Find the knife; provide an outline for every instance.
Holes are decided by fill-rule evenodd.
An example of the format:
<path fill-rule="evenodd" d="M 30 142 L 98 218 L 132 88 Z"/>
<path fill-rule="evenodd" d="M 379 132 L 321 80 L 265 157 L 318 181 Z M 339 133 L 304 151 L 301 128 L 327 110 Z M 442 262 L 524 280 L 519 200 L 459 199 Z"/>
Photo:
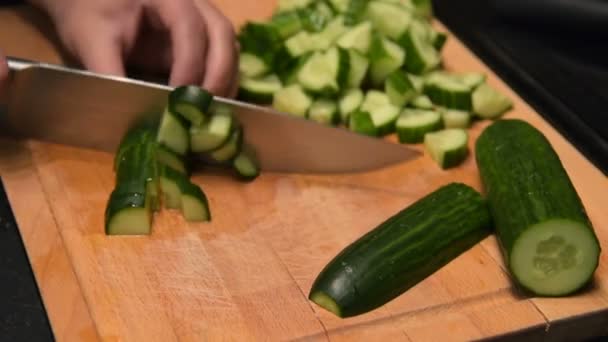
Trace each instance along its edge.
<path fill-rule="evenodd" d="M 8 63 L 11 73 L 4 113 L 0 118 L 0 133 L 17 138 L 26 138 L 111 152 L 116 151 L 122 137 L 132 125 L 144 115 L 159 115 L 163 112 L 169 93 L 173 88 L 162 84 L 121 77 L 102 75 L 91 72 L 56 65 L 9 58 Z M 330 127 L 263 107 L 220 97 L 213 97 L 216 102 L 231 107 L 244 129 L 246 143 L 255 149 L 262 171 L 293 173 L 343 173 L 367 171 L 410 160 L 419 156 L 420 152 L 395 143 L 350 132 L 346 129 Z"/>

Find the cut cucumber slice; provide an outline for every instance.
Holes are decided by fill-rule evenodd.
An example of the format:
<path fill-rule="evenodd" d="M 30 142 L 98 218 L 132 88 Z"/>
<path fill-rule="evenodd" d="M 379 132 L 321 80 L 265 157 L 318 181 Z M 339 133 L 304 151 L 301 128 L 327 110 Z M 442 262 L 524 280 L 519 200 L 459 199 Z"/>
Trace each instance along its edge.
<path fill-rule="evenodd" d="M 373 23 L 374 28 L 387 37 L 395 40 L 402 36 L 407 31 L 412 19 L 412 13 L 401 6 L 387 2 L 379 1 L 370 1 L 366 9 L 365 18 L 369 20 Z"/>
<path fill-rule="evenodd" d="M 370 90 L 366 95 L 360 109 L 361 111 L 369 113 L 373 124 L 376 129 L 378 135 L 385 135 L 394 132 L 395 128 L 395 123 L 400 113 L 400 108 L 392 104 L 387 94 L 376 90 Z"/>
<path fill-rule="evenodd" d="M 420 143 L 424 141 L 424 136 L 428 133 L 436 131 L 442 128 L 442 120 L 441 116 L 438 112 L 430 110 L 412 109 L 404 109 L 396 123 L 396 129 L 399 140 L 402 143 Z"/>
<path fill-rule="evenodd" d="M 274 14 L 271 20 L 271 23 L 279 34 L 281 38 L 286 39 L 299 32 L 303 29 L 301 20 L 299 15 L 297 11 L 290 11 Z"/>
<path fill-rule="evenodd" d="M 456 109 L 467 111 L 471 111 L 472 107 L 472 102 L 471 98 L 472 94 L 472 88 L 459 79 L 457 75 L 437 71 L 429 75 L 426 79 L 424 93 L 431 99 L 433 103 L 447 108 Z"/>
<path fill-rule="evenodd" d="M 234 119 L 232 113 L 223 113 L 215 113 L 207 123 L 201 126 L 192 126 L 190 130 L 191 148 L 192 152 L 208 152 L 216 149 L 223 145 L 228 140 L 231 135 L 234 123 Z"/>
<path fill-rule="evenodd" d="M 424 95 L 418 95 L 411 100 L 409 104 L 410 105 L 414 108 L 421 109 L 425 109 L 430 110 L 434 109 L 434 106 L 432 102 L 428 96 Z"/>
<path fill-rule="evenodd" d="M 181 194 L 181 212 L 186 221 L 191 222 L 198 222 L 211 221 L 211 216 L 207 197 L 201 188 L 196 184 L 184 178 L 179 183 Z"/>
<path fill-rule="evenodd" d="M 141 193 L 125 193 L 119 186 L 111 193 L 105 214 L 106 220 L 106 224 L 105 231 L 107 235 L 150 235 L 152 227 L 152 217 L 150 205 L 146 195 Z"/>
<path fill-rule="evenodd" d="M 371 42 L 373 29 L 371 21 L 364 21 L 351 29 L 347 31 L 337 40 L 337 45 L 343 48 L 348 49 L 353 49 L 365 55 L 368 54 Z"/>
<path fill-rule="evenodd" d="M 369 69 L 370 64 L 368 59 L 364 56 L 358 52 L 354 50 L 349 50 L 349 71 L 346 83 L 346 87 L 351 88 L 360 88 L 366 76 Z"/>
<path fill-rule="evenodd" d="M 159 163 L 168 167 L 172 168 L 177 171 L 187 175 L 188 169 L 186 163 L 182 157 L 173 152 L 169 149 L 162 145 L 158 145 L 156 151 L 156 158 Z"/>
<path fill-rule="evenodd" d="M 243 139 L 243 128 L 239 126 L 234 128 L 228 140 L 219 148 L 209 153 L 209 157 L 210 157 L 212 161 L 218 164 L 223 164 L 232 160 L 240 151 L 242 147 Z"/>
<path fill-rule="evenodd" d="M 260 172 L 260 167 L 256 156 L 252 149 L 247 146 L 246 145 L 243 149 L 232 162 L 233 169 L 235 170 L 238 177 L 243 180 L 248 181 L 253 180 L 259 176 Z"/>
<path fill-rule="evenodd" d="M 207 112 L 213 99 L 213 95 L 198 86 L 189 85 L 176 88 L 170 93 L 168 102 L 170 111 L 178 114 L 193 124 L 198 125 L 205 121 L 207 116 Z"/>
<path fill-rule="evenodd" d="M 269 67 L 262 59 L 250 53 L 241 53 L 239 57 L 239 72 L 242 77 L 249 78 L 253 78 L 261 76 L 265 74 L 269 71 Z"/>
<path fill-rule="evenodd" d="M 399 42 L 401 46 L 406 52 L 407 57 L 405 63 L 405 68 L 408 72 L 420 75 L 420 74 L 424 74 L 438 67 L 441 61 L 439 54 L 431 41 L 427 39 L 425 29 L 420 25 L 418 21 L 414 21 L 410 26 L 408 31 L 399 38 Z"/>
<path fill-rule="evenodd" d="M 441 111 L 444 128 L 460 128 L 465 129 L 470 127 L 471 123 L 471 115 L 469 112 L 456 110 L 445 109 Z"/>
<path fill-rule="evenodd" d="M 354 132 L 370 136 L 378 136 L 378 130 L 373 121 L 371 117 L 370 113 L 358 110 L 350 114 L 349 119 L 349 129 Z"/>
<path fill-rule="evenodd" d="M 277 75 L 272 74 L 261 78 L 242 78 L 239 85 L 239 92 L 238 96 L 241 100 L 261 104 L 271 104 L 275 93 L 282 88 L 283 85 Z"/>
<path fill-rule="evenodd" d="M 473 93 L 472 98 L 472 102 L 473 112 L 478 116 L 484 119 L 496 119 L 502 116 L 507 111 L 513 107 L 513 103 L 509 98 L 497 91 L 489 85 L 484 83 L 477 88 Z"/>
<path fill-rule="evenodd" d="M 364 99 L 364 94 L 362 90 L 358 88 L 347 90 L 341 98 L 339 102 L 339 105 L 341 121 L 346 124 L 351 113 L 359 109 Z"/>
<path fill-rule="evenodd" d="M 175 114 L 168 108 L 166 108 L 163 115 L 158 132 L 157 139 L 159 143 L 164 145 L 172 151 L 180 155 L 185 155 L 189 149 L 189 135 L 188 131 L 189 123 L 179 115 Z"/>
<path fill-rule="evenodd" d="M 406 73 L 400 70 L 398 70 L 389 75 L 390 76 L 386 79 L 385 86 L 385 91 L 393 105 L 401 107 L 405 105 L 415 97 L 416 97 L 418 93 L 414 84 L 410 79 Z"/>
<path fill-rule="evenodd" d="M 432 159 L 443 169 L 448 169 L 460 165 L 467 157 L 469 153 L 468 144 L 468 135 L 466 130 L 457 128 L 452 128 L 434 132 L 427 133 L 424 137 L 424 144 Z"/>
<path fill-rule="evenodd" d="M 308 118 L 313 121 L 323 124 L 328 125 L 336 125 L 340 122 L 340 117 L 338 111 L 338 107 L 335 101 L 328 99 L 319 99 L 314 102 L 309 110 L 308 114 Z"/>
<path fill-rule="evenodd" d="M 163 200 L 163 204 L 165 208 L 172 209 L 181 209 L 181 192 L 179 186 L 180 181 L 185 177 L 182 173 L 178 172 L 172 168 L 165 166 L 161 166 L 160 171 L 160 186 Z"/>
<path fill-rule="evenodd" d="M 349 75 L 350 65 L 350 60 L 348 52 L 343 49 L 334 47 L 328 50 L 324 53 L 317 52 L 311 57 L 298 73 L 298 83 L 306 90 L 316 94 L 327 95 L 337 94 L 345 84 Z"/>
<path fill-rule="evenodd" d="M 313 102 L 312 98 L 305 92 L 299 84 L 295 84 L 286 87 L 280 90 L 275 94 L 273 102 L 273 107 L 278 111 L 304 118 Z"/>
<path fill-rule="evenodd" d="M 310 32 L 318 32 L 322 31 L 333 17 L 333 11 L 329 5 L 324 1 L 318 1 L 313 3 L 309 6 L 298 10 L 301 22 L 304 29 Z"/>
<path fill-rule="evenodd" d="M 387 77 L 393 72 L 398 69 L 404 64 L 406 57 L 406 53 L 400 46 L 386 38 L 376 34 L 372 40 L 372 44 L 369 55 L 370 55 L 371 66 L 370 73 L 372 84 L 377 87 L 381 86 Z"/>
<path fill-rule="evenodd" d="M 344 15 L 344 21 L 345 25 L 349 26 L 353 26 L 359 23 L 363 18 L 366 11 L 366 8 L 370 0 L 350 0 L 349 4 L 346 11 Z"/>

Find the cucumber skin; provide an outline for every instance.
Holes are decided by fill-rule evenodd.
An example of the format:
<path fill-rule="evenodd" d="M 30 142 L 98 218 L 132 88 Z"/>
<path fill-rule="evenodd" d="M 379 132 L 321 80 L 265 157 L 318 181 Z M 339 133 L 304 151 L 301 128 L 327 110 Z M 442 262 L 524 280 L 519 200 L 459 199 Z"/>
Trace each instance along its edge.
<path fill-rule="evenodd" d="M 503 119 L 495 122 L 485 129 L 476 142 L 476 159 L 488 200 L 490 210 L 494 219 L 496 231 L 504 258 L 513 275 L 510 265 L 511 252 L 514 244 L 520 235 L 530 227 L 538 223 L 557 218 L 564 218 L 579 222 L 588 227 L 600 249 L 599 242 L 581 200 L 574 187 L 556 152 L 543 134 L 531 125 L 519 119 Z M 525 289 L 534 293 L 530 288 Z"/>
<path fill-rule="evenodd" d="M 490 234 L 491 218 L 486 202 L 477 191 L 466 185 L 459 183 L 450 183 L 429 194 L 393 216 L 342 250 L 321 272 L 314 282 L 309 295 L 309 299 L 320 293 L 324 293 L 332 298 L 340 309 L 339 316 L 344 318 L 359 315 L 375 309 L 394 299 L 438 270 L 482 240 Z"/>

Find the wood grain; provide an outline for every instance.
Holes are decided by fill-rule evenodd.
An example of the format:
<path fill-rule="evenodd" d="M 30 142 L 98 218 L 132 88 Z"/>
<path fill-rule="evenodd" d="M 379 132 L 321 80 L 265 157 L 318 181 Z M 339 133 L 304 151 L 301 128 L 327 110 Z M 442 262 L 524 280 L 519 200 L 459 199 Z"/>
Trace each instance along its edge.
<path fill-rule="evenodd" d="M 490 237 L 392 302 L 368 314 L 342 321 L 311 303 L 306 298 L 311 285 L 321 268 L 341 249 L 391 215 L 432 190 L 451 181 L 460 181 L 482 190 L 473 156 L 459 168 L 444 172 L 426 155 L 416 161 L 366 173 L 328 176 L 308 175 L 264 174 L 253 183 L 242 184 L 225 175 L 196 174 L 193 179 L 208 193 L 214 222 L 190 225 L 172 210 L 157 214 L 151 237 L 106 237 L 103 232 L 103 210 L 113 185 L 112 158 L 109 154 L 38 142 L 3 142 L 0 152 L 0 171 L 58 341 L 110 341 L 323 340 L 457 341 L 496 337 L 515 340 L 523 337 L 560 340 L 608 332 L 608 258 L 604 252 L 594 283 L 580 295 L 559 299 L 526 298 L 515 289 L 507 273 L 495 237 Z M 444 54 L 448 69 L 488 72 L 490 83 L 515 99 L 515 110 L 508 116 L 522 118 L 541 129 L 555 147 L 582 198 L 604 248 L 608 242 L 608 214 L 601 205 L 608 190 L 608 179 L 454 37 L 450 36 Z M 10 54 L 52 62 L 65 61 L 47 30 L 35 29 L 49 24 L 28 9 L 0 10 L 0 43 Z M 238 28 L 245 20 L 266 18 L 276 2 L 226 0 L 216 3 Z M 471 146 L 487 123 L 481 123 L 472 128 Z M 24 44 L 17 44 L 16 36 L 32 37 Z M 35 17 L 35 26 L 26 19 Z"/>

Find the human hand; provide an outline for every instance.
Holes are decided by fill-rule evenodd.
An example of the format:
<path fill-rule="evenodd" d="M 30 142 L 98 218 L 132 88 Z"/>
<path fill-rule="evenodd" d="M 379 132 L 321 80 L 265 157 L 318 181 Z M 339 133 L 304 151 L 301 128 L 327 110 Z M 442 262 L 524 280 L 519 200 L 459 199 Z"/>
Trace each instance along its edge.
<path fill-rule="evenodd" d="M 234 29 L 232 25 L 209 0 L 31 0 L 31 2 L 46 11 L 50 16 L 61 39 L 68 51 L 78 59 L 86 69 L 100 73 L 124 76 L 126 65 L 133 65 L 146 71 L 169 73 L 169 85 L 197 84 L 219 96 L 235 96 L 238 88 L 238 55 Z"/>

